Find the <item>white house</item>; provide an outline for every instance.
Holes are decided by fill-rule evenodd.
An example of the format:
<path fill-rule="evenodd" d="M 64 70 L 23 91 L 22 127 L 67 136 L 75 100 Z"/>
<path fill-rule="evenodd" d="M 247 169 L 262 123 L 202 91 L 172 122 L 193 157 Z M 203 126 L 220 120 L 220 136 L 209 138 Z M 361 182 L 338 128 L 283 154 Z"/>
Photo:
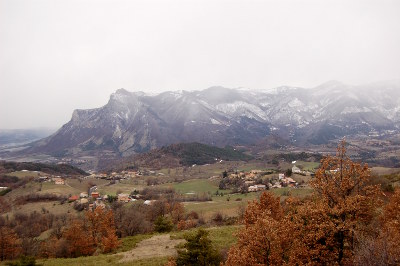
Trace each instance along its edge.
<path fill-rule="evenodd" d="M 249 186 L 248 188 L 248 192 L 254 192 L 261 191 L 266 189 L 266 186 L 264 185 L 252 185 L 254 186 Z"/>
<path fill-rule="evenodd" d="M 54 177 L 56 178 L 53 178 L 54 183 L 57 185 L 65 185 L 65 180 L 59 177 Z"/>
<path fill-rule="evenodd" d="M 292 173 L 294 173 L 298 174 L 302 173 L 301 169 L 294 165 L 292 168 Z"/>
<path fill-rule="evenodd" d="M 143 204 L 147 205 L 151 205 L 153 202 L 153 200 L 145 200 Z"/>

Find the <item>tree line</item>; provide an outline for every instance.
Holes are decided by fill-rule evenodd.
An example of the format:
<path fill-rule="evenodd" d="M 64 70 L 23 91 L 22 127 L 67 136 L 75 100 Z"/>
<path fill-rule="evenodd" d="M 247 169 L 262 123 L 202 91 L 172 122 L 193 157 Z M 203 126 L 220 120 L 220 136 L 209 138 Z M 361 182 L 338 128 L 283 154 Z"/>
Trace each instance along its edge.
<path fill-rule="evenodd" d="M 43 208 L 41 212 L 35 211 L 29 214 L 17 212 L 11 217 L 7 216 L 0 216 L 0 260 L 12 260 L 22 256 L 29 256 L 37 258 L 44 258 L 59 257 L 66 258 L 70 257 L 89 256 L 94 254 L 114 252 L 118 247 L 120 238 L 141 234 L 156 232 L 168 232 L 174 229 L 179 230 L 189 229 L 205 223 L 203 218 L 194 212 L 186 213 L 183 204 L 172 197 L 165 197 L 153 202 L 149 205 L 138 203 L 128 205 L 117 202 L 113 202 L 105 208 L 100 207 L 75 214 L 69 214 L 55 215 Z"/>

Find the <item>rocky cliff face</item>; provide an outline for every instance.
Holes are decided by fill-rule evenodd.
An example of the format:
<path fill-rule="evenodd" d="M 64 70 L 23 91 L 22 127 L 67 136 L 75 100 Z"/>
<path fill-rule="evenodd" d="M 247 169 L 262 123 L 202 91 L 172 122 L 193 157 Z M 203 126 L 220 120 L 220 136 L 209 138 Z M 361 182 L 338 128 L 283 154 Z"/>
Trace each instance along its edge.
<path fill-rule="evenodd" d="M 70 121 L 51 136 L 35 143 L 30 151 L 57 154 L 94 154 L 104 152 L 125 156 L 174 143 L 194 141 L 218 146 L 255 143 L 271 134 L 279 134 L 294 143 L 313 143 L 318 144 L 347 135 L 362 134 L 382 134 L 391 130 L 399 131 L 400 119 L 400 82 L 383 82 L 360 86 L 351 86 L 332 81 L 311 89 L 291 87 L 280 87 L 272 90 L 258 91 L 214 87 L 201 91 L 171 91 L 152 96 L 139 92 L 131 92 L 121 89 L 112 94 L 108 103 L 101 108 L 86 110 L 75 110 Z"/>

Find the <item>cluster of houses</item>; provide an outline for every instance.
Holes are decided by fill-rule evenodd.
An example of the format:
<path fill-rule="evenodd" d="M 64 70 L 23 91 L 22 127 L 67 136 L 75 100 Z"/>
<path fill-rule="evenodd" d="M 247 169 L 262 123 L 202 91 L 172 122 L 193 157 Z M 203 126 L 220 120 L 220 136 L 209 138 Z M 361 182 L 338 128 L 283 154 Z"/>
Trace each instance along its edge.
<path fill-rule="evenodd" d="M 101 173 L 94 173 L 90 175 L 91 178 L 102 179 L 111 180 L 130 179 L 137 177 L 152 175 L 165 175 L 162 173 L 156 173 L 156 171 L 148 170 L 141 170 L 137 171 L 129 171 L 113 172 L 109 174 Z"/>
<path fill-rule="evenodd" d="M 285 174 L 281 173 L 280 172 L 278 179 L 279 180 L 272 184 L 271 188 L 291 187 L 295 187 L 299 184 L 297 182 L 290 177 L 286 177 Z"/>
<path fill-rule="evenodd" d="M 247 181 L 252 181 L 259 176 L 262 172 L 261 170 L 252 170 L 249 172 L 243 172 L 243 171 L 230 174 L 229 177 L 230 178 L 239 178 L 243 179 Z"/>
<path fill-rule="evenodd" d="M 65 185 L 65 179 L 59 176 L 41 176 L 37 179 L 41 182 L 54 182 L 54 184 L 59 185 Z"/>
<path fill-rule="evenodd" d="M 69 202 L 77 202 L 81 204 L 88 204 L 89 209 L 100 207 L 106 207 L 105 202 L 109 200 L 107 195 L 100 195 L 100 192 L 97 191 L 97 186 L 92 186 L 88 192 L 82 192 L 78 195 L 72 195 L 68 198 Z M 125 179 L 132 178 L 144 175 L 155 174 L 155 171 L 123 171 L 119 173 L 115 172 L 108 174 L 100 173 L 96 174 L 92 174 L 86 177 L 111 180 Z M 42 182 L 52 182 L 57 185 L 65 185 L 65 179 L 60 176 L 46 175 L 42 175 L 37 178 L 37 181 Z M 127 203 L 132 201 L 136 201 L 141 195 L 134 197 L 126 193 L 120 193 L 116 195 L 116 201 L 123 203 Z M 151 205 L 153 201 L 147 200 L 143 202 L 146 205 Z"/>
<path fill-rule="evenodd" d="M 271 181 L 271 185 L 269 187 L 264 184 L 256 184 L 256 179 L 260 177 L 263 174 L 265 174 L 265 171 L 257 170 L 252 170 L 249 172 L 238 172 L 230 174 L 228 178 L 240 178 L 244 180 L 247 187 L 247 192 L 256 192 L 265 190 L 269 188 L 293 187 L 297 187 L 298 183 L 290 177 L 286 177 L 284 173 L 280 173 L 278 179 Z M 292 170 L 293 173 L 299 173 L 303 174 L 304 172 L 299 169 L 298 167 L 294 166 Z"/>
<path fill-rule="evenodd" d="M 109 200 L 109 195 L 101 195 L 97 190 L 97 186 L 94 186 L 89 189 L 89 193 L 85 192 L 82 192 L 78 195 L 73 195 L 69 197 L 69 201 L 72 202 L 78 202 L 81 204 L 88 204 L 89 209 L 94 209 L 98 207 L 106 207 L 105 202 Z M 115 200 L 122 203 L 125 203 L 137 201 L 138 200 L 134 197 L 126 193 L 118 193 Z M 153 202 L 153 200 L 146 200 L 142 203 L 146 205 L 151 205 Z"/>
<path fill-rule="evenodd" d="M 78 201 L 82 204 L 88 203 L 89 201 L 89 196 L 87 192 L 81 192 L 80 195 L 74 195 L 70 196 L 68 200 L 71 202 Z M 95 197 L 94 199 L 96 199 Z"/>

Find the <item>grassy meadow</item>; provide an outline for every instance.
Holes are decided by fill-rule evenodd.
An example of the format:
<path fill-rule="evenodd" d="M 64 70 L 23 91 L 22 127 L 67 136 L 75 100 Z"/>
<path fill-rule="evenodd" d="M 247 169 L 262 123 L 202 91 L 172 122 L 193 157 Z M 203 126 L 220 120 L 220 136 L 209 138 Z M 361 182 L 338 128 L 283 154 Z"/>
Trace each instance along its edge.
<path fill-rule="evenodd" d="M 141 241 L 151 238 L 151 237 L 160 234 L 148 234 L 144 235 L 140 235 L 124 238 L 121 241 L 121 246 L 115 254 L 103 254 L 95 256 L 72 258 L 42 259 L 36 261 L 44 266 L 88 265 L 90 266 L 113 265 L 123 265 L 148 266 L 164 265 L 168 260 L 168 256 L 163 256 L 163 254 L 156 254 L 153 258 L 149 259 L 132 260 L 128 262 L 121 262 L 123 252 L 134 249 Z M 237 241 L 236 234 L 239 230 L 241 226 L 222 226 L 218 227 L 205 228 L 209 233 L 209 237 L 212 242 L 214 247 L 218 250 L 226 250 Z M 189 230 L 174 232 L 170 233 L 170 239 L 184 239 L 185 234 L 194 234 L 199 229 L 191 229 Z M 177 247 L 169 247 L 173 249 Z"/>

